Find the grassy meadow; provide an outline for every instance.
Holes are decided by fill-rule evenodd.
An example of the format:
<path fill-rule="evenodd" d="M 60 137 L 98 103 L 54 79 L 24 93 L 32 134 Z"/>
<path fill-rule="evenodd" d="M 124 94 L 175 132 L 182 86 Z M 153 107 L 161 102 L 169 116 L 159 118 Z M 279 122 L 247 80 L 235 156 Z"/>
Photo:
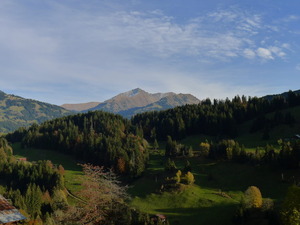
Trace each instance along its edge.
<path fill-rule="evenodd" d="M 20 143 L 14 143 L 13 146 L 14 155 L 18 158 L 26 157 L 28 161 L 48 160 L 52 161 L 52 163 L 56 165 L 60 165 L 60 164 L 64 167 L 65 171 L 65 182 L 67 189 L 73 193 L 76 193 L 79 189 L 80 191 L 80 185 L 83 174 L 82 171 L 81 166 L 77 164 L 76 160 L 71 156 L 64 154 L 60 153 L 56 151 L 42 149 L 30 148 L 25 148 L 27 149 L 21 148 L 21 147 Z"/>
<path fill-rule="evenodd" d="M 164 161 L 161 153 L 153 153 L 150 158 L 149 167 L 144 176 L 134 182 L 129 190 L 132 197 L 131 204 L 134 207 L 151 214 L 162 214 L 166 215 L 172 224 L 187 224 L 191 225 L 206 224 L 216 225 L 221 224 L 231 224 L 232 218 L 244 192 L 248 187 L 253 185 L 259 187 L 264 198 L 271 198 L 277 203 L 283 199 L 290 184 L 281 182 L 281 173 L 289 174 L 289 171 L 273 171 L 272 168 L 261 166 L 262 167 L 226 162 L 212 162 L 206 159 L 194 158 L 189 159 L 196 182 L 191 186 L 186 187 L 182 192 L 176 193 L 164 192 L 160 194 L 159 190 L 161 183 L 159 174 L 163 172 L 164 168 Z M 185 160 L 177 159 L 175 162 L 178 169 L 183 169 Z M 227 193 L 223 196 L 219 193 Z"/>
<path fill-rule="evenodd" d="M 277 204 L 284 198 L 287 189 L 290 184 L 281 182 L 281 175 L 282 172 L 287 176 L 292 176 L 291 171 L 281 171 L 264 166 L 257 166 L 227 162 L 223 161 L 215 162 L 205 159 L 197 157 L 189 158 L 194 176 L 196 181 L 193 185 L 187 187 L 180 192 L 159 192 L 162 181 L 161 175 L 164 171 L 165 160 L 164 153 L 164 147 L 165 143 L 160 143 L 160 150 L 150 150 L 150 160 L 144 176 L 130 183 L 128 191 L 131 197 L 129 204 L 133 207 L 149 214 L 163 214 L 167 216 L 171 224 L 180 225 L 188 224 L 193 225 L 205 224 L 212 225 L 222 224 L 227 225 L 232 224 L 231 220 L 239 203 L 244 191 L 249 187 L 253 185 L 259 187 L 264 198 L 272 198 Z M 55 164 L 61 164 L 65 169 L 65 174 L 66 186 L 72 193 L 76 193 L 80 188 L 80 184 L 82 176 L 81 168 L 72 157 L 55 151 L 31 148 L 22 149 L 20 144 L 13 144 L 14 154 L 18 157 L 27 157 L 29 161 L 46 160 L 50 160 Z M 210 138 L 206 136 L 199 136 L 195 135 L 184 139 L 182 143 L 193 146 L 196 150 L 200 142 Z M 182 170 L 187 159 L 178 157 L 175 161 L 177 168 Z M 226 196 L 221 195 L 220 193 L 226 193 Z"/>

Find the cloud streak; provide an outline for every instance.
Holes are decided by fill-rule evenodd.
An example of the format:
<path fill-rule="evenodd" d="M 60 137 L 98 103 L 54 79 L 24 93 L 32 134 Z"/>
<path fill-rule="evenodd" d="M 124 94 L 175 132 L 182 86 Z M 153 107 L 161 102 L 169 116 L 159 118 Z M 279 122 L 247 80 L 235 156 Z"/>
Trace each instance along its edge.
<path fill-rule="evenodd" d="M 242 56 L 246 58 L 256 58 L 254 57 L 249 57 L 249 50 L 257 54 L 253 55 L 265 59 L 273 59 L 285 55 L 282 48 L 278 46 L 274 46 L 280 54 L 275 54 L 271 57 L 265 57 L 261 52 L 260 48 L 266 48 L 259 45 L 255 39 L 258 33 L 266 29 L 270 32 L 274 32 L 262 23 L 261 15 L 249 15 L 243 12 L 225 11 L 214 12 L 204 16 L 192 19 L 183 24 L 175 23 L 174 19 L 161 13 L 153 12 L 144 13 L 133 11 L 135 12 L 120 12 L 111 14 L 98 18 L 94 22 L 89 24 L 97 30 L 101 30 L 101 34 L 99 34 L 98 39 L 112 44 L 116 44 L 120 47 L 137 50 L 151 55 L 157 57 L 187 56 L 225 60 Z"/>
<path fill-rule="evenodd" d="M 174 15 L 170 15 L 161 10 L 152 10 L 132 9 L 107 1 L 102 4 L 98 2 L 95 9 L 83 2 L 78 7 L 57 1 L 51 2 L 44 6 L 48 10 L 43 10 L 35 17 L 32 7 L 18 1 L 8 1 L 2 0 L 0 4 L 0 63 L 2 70 L 3 86 L 12 91 L 20 90 L 24 93 L 30 90 L 36 90 L 39 96 L 43 96 L 42 100 L 62 104 L 64 100 L 57 97 L 62 93 L 71 101 L 72 97 L 69 93 L 79 93 L 73 97 L 74 101 L 101 101 L 121 91 L 126 91 L 137 86 L 146 88 L 150 91 L 171 91 L 188 92 L 204 96 L 218 97 L 222 95 L 231 95 L 241 89 L 229 91 L 231 84 L 226 80 L 231 76 L 229 71 L 221 72 L 229 77 L 219 79 L 212 67 L 240 61 L 244 63 L 264 63 L 287 60 L 292 45 L 279 39 L 280 26 L 266 22 L 262 14 L 245 11 L 238 8 L 232 8 L 211 11 L 179 21 Z M 250 93 L 258 89 L 241 86 Z M 299 18 L 291 16 L 285 20 L 294 21 Z"/>

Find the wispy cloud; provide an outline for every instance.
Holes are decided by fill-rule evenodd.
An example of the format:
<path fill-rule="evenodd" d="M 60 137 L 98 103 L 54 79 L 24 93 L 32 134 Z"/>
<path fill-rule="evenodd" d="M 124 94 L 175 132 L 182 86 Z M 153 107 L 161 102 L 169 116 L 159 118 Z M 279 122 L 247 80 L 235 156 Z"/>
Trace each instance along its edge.
<path fill-rule="evenodd" d="M 245 57 L 250 59 L 254 59 L 256 56 L 256 52 L 254 50 L 247 48 L 246 49 L 245 48 L 243 52 L 244 56 Z"/>
<path fill-rule="evenodd" d="M 280 33 L 280 26 L 266 22 L 262 14 L 234 8 L 223 9 L 204 13 L 200 16 L 179 21 L 174 15 L 170 15 L 161 10 L 154 10 L 148 11 L 137 8 L 131 9 L 117 5 L 110 1 L 96 1 L 97 11 L 87 6 L 83 0 L 80 6 L 71 5 L 57 0 L 47 4 L 46 11 L 36 12 L 30 7 L 20 1 L 4 0 L 0 2 L 0 65 L 2 69 L 3 79 L 2 85 L 9 89 L 35 90 L 43 96 L 50 96 L 68 89 L 81 94 L 80 98 L 84 97 L 83 93 L 89 96 L 89 100 L 105 100 L 108 96 L 103 96 L 101 89 L 109 91 L 124 90 L 138 86 L 154 90 L 153 86 L 160 87 L 159 91 L 166 89 L 173 91 L 190 92 L 213 97 L 218 97 L 221 92 L 229 95 L 230 86 L 223 80 L 217 80 L 215 73 L 211 71 L 203 71 L 199 72 L 202 67 L 237 61 L 250 62 L 270 62 L 287 58 L 292 45 L 277 38 Z M 297 20 L 292 15 L 289 20 Z M 189 68 L 192 63 L 193 69 Z"/>
<path fill-rule="evenodd" d="M 274 58 L 271 51 L 269 49 L 263 48 L 258 48 L 257 51 L 256 50 L 258 56 L 266 60 L 273 59 L 274 59 Z"/>
<path fill-rule="evenodd" d="M 9 51 L 16 55 L 29 54 L 37 59 L 61 56 L 82 59 L 84 55 L 99 56 L 103 50 L 115 51 L 122 54 L 126 51 L 132 54 L 146 54 L 150 56 L 163 58 L 183 56 L 191 56 L 203 59 L 206 58 L 226 60 L 243 56 L 248 59 L 255 58 L 253 53 L 265 59 L 271 59 L 280 58 L 287 54 L 279 45 L 269 48 L 273 44 L 267 42 L 265 46 L 259 46 L 260 41 L 265 37 L 258 37 L 258 33 L 268 30 L 274 32 L 265 25 L 261 15 L 253 14 L 239 10 L 221 10 L 177 24 L 175 19 L 158 10 L 149 12 L 135 11 L 103 11 L 98 14 L 76 10 L 71 11 L 61 6 L 54 12 L 55 16 L 50 25 L 48 17 L 43 25 L 35 24 L 28 24 L 28 21 L 14 20 L 15 18 L 7 14 L 5 18 L 2 17 L 2 31 L 0 36 L 1 48 L 9 47 Z"/>
<path fill-rule="evenodd" d="M 299 21 L 300 20 L 300 16 L 296 15 L 290 15 L 282 19 L 284 22 L 292 22 Z"/>
<path fill-rule="evenodd" d="M 270 59 L 281 58 L 286 55 L 283 48 L 278 45 L 272 47 L 260 46 L 259 38 L 263 39 L 266 37 L 258 37 L 257 33 L 266 32 L 273 33 L 279 31 L 264 24 L 260 15 L 253 15 L 239 10 L 231 11 L 221 11 L 210 13 L 202 17 L 195 18 L 183 24 L 177 24 L 172 17 L 165 16 L 162 12 L 158 13 L 151 13 L 123 12 L 109 16 L 108 23 L 104 26 L 109 28 L 109 32 L 104 28 L 104 33 L 108 34 L 108 39 L 114 37 L 113 41 L 126 46 L 141 51 L 160 57 L 170 57 L 176 55 L 196 56 L 199 58 L 207 58 L 225 60 L 242 56 L 253 59 L 256 56 L 265 60 Z"/>

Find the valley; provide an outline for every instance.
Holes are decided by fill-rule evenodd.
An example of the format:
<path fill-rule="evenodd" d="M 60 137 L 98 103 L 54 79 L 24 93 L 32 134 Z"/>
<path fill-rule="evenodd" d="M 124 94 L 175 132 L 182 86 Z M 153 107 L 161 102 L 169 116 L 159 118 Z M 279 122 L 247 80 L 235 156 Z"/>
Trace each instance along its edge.
<path fill-rule="evenodd" d="M 130 224 L 170 224 L 181 225 L 185 224 L 194 225 L 202 224 L 217 225 L 241 224 L 241 220 L 248 224 L 281 224 L 282 213 L 286 213 L 293 218 L 290 209 L 286 202 L 292 186 L 296 191 L 300 182 L 298 149 L 299 143 L 296 136 L 299 132 L 300 122 L 300 96 L 289 91 L 289 97 L 276 97 L 274 101 L 261 98 L 252 98 L 240 100 L 239 96 L 230 101 L 215 101 L 213 105 L 207 99 L 196 105 L 186 105 L 159 112 L 148 112 L 136 115 L 131 120 L 106 112 L 98 111 L 76 114 L 51 120 L 9 133 L 5 137 L 12 145 L 14 156 L 9 156 L 9 146 L 5 152 L 5 159 L 0 165 L 5 168 L 8 162 L 26 168 L 26 163 L 32 163 L 32 167 L 43 160 L 50 160 L 55 170 L 64 175 L 63 186 L 61 186 L 68 203 L 60 208 L 53 206 L 47 215 L 52 212 L 51 220 L 55 221 L 68 220 L 73 221 L 76 217 L 70 218 L 65 217 L 75 209 L 86 210 L 88 200 L 85 195 L 87 176 L 78 163 L 91 163 L 113 169 L 121 183 L 116 183 L 126 190 L 128 197 L 117 197 L 118 215 L 125 213 L 123 218 L 116 217 L 115 224 L 123 224 L 125 220 Z M 251 186 L 259 189 L 262 205 L 258 207 L 248 206 L 246 192 Z M 44 222 L 48 217 L 42 209 L 38 213 Z M 56 201 L 55 191 L 49 189 L 52 199 Z M 3 179 L 1 190 L 5 195 L 6 185 Z M 26 158 L 25 162 L 16 162 L 15 158 Z M 93 197 L 97 196 L 97 189 L 91 189 Z M 2 173 L 8 177 L 9 170 L 4 169 Z M 108 213 L 114 213 L 109 202 Z M 291 97 L 299 99 L 291 105 Z M 168 220 L 155 219 L 159 215 Z M 39 186 L 44 194 L 48 191 Z M 63 216 L 62 211 L 68 212 Z M 82 211 L 83 215 L 89 211 Z"/>
<path fill-rule="evenodd" d="M 232 224 L 232 218 L 239 204 L 244 191 L 251 185 L 259 187 L 264 198 L 269 198 L 280 204 L 283 200 L 290 184 L 282 182 L 281 177 L 281 173 L 290 176 L 297 175 L 292 171 L 288 170 L 284 171 L 275 171 L 271 168 L 264 166 L 257 167 L 252 165 L 247 165 L 236 163 L 218 162 L 196 157 L 188 158 L 191 164 L 192 170 L 196 180 L 194 185 L 180 192 L 170 193 L 166 192 L 158 193 L 163 180 L 154 178 L 164 173 L 164 166 L 165 160 L 164 153 L 164 149 L 160 149 L 154 153 L 151 153 L 147 169 L 142 177 L 130 183 L 130 187 L 128 191 L 131 197 L 129 204 L 133 207 L 151 215 L 160 214 L 166 215 L 171 224 L 185 224 L 188 219 L 190 225 L 205 224 L 210 224 L 214 225 L 221 224 L 228 225 Z M 22 149 L 19 144 L 13 145 L 14 153 L 17 157 L 27 157 L 29 161 L 46 160 L 50 160 L 55 164 L 61 164 L 65 169 L 65 176 L 66 188 L 76 195 L 79 190 L 83 178 L 81 168 L 72 157 L 59 153 L 55 151 L 31 148 L 29 149 Z M 175 162 L 178 169 L 184 168 L 184 159 L 177 159 Z M 190 143 L 200 139 L 193 137 L 183 141 L 183 143 Z M 231 197 L 224 197 L 218 194 L 221 192 Z M 69 202 L 74 202 L 73 198 L 69 196 Z"/>

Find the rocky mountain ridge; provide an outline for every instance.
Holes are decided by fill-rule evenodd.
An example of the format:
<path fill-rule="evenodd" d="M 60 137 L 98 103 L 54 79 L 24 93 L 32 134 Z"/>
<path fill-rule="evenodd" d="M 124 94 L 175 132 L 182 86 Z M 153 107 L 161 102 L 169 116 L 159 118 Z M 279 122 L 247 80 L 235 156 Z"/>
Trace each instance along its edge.
<path fill-rule="evenodd" d="M 149 111 L 159 110 L 163 110 L 186 104 L 196 104 L 200 103 L 200 100 L 190 94 L 177 94 L 172 92 L 162 93 L 149 93 L 139 88 L 137 88 L 126 92 L 122 93 L 95 106 L 84 110 L 80 110 L 84 104 L 67 104 L 69 106 L 63 105 L 66 109 L 71 110 L 77 109 L 76 111 L 84 112 L 89 111 L 101 110 L 109 112 L 116 113 L 128 118 L 138 113 Z"/>

